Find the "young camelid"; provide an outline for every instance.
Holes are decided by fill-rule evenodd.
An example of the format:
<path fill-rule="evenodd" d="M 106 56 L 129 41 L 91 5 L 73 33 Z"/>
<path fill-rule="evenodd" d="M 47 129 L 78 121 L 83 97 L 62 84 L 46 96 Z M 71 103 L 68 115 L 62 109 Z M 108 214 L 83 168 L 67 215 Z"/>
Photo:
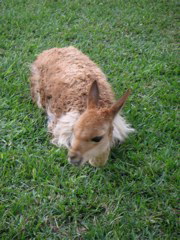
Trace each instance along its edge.
<path fill-rule="evenodd" d="M 133 130 L 118 113 L 129 95 L 129 91 L 126 92 L 122 98 L 115 102 L 114 95 L 108 82 L 105 76 L 98 66 L 94 63 L 85 55 L 77 49 L 73 47 L 68 47 L 64 48 L 55 48 L 45 51 L 38 56 L 36 60 L 32 65 L 31 74 L 31 91 L 32 97 L 39 107 L 44 109 L 48 116 L 48 129 L 53 135 L 52 143 L 60 146 L 64 146 L 69 149 L 68 156 L 68 161 L 75 165 L 81 165 L 87 162 L 94 166 L 103 166 L 107 161 L 110 149 L 113 143 L 117 140 L 122 142 L 127 136 Z"/>

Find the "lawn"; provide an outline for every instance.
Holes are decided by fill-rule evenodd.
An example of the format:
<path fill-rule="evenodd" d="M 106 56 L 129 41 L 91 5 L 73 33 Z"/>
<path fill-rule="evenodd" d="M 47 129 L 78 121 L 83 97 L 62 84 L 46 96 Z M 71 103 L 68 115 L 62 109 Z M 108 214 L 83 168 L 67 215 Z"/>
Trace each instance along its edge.
<path fill-rule="evenodd" d="M 73 0 L 38 0 L 0 0 L 0 90 L 1 94 L 0 107 L 1 113 L 0 178 L 0 239 L 35 239 L 90 240 L 94 239 L 115 240 L 178 239 L 178 158 L 178 121 L 177 117 L 178 97 L 178 37 L 177 33 L 178 1 L 148 0 L 131 1 L 127 0 Z M 102 168 L 94 168 L 88 165 L 78 168 L 67 163 L 67 150 L 59 149 L 50 143 L 50 137 L 47 132 L 45 115 L 32 103 L 29 88 L 29 66 L 39 53 L 46 49 L 54 47 L 62 47 L 72 45 L 79 48 L 101 67 L 111 83 L 118 99 L 128 87 L 132 89 L 132 94 L 124 109 L 123 114 L 136 130 L 125 143 L 112 149 L 111 155 L 107 165 Z"/>

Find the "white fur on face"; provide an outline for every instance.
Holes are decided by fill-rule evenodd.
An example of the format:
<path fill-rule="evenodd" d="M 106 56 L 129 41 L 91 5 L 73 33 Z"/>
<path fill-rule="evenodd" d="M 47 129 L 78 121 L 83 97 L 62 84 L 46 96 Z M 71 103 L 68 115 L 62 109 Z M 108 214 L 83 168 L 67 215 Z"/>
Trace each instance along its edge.
<path fill-rule="evenodd" d="M 56 124 L 55 125 L 52 129 L 51 131 L 53 135 L 52 143 L 60 147 L 63 146 L 64 146 L 68 149 L 71 143 L 71 139 L 73 132 L 73 127 L 80 115 L 78 112 L 74 111 L 75 112 L 69 112 L 62 116 L 58 119 Z M 50 119 L 55 118 L 51 117 L 54 115 L 51 113 L 50 113 Z"/>

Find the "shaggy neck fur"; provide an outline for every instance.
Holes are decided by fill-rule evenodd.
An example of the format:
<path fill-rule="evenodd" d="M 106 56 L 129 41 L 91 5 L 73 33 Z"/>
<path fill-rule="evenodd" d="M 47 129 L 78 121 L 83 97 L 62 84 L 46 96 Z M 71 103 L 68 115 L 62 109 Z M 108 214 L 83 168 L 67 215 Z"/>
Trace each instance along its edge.
<path fill-rule="evenodd" d="M 72 111 L 74 112 L 69 112 L 62 116 L 58 119 L 56 124 L 52 124 L 52 122 L 55 118 L 52 113 L 48 112 L 48 127 L 53 136 L 52 143 L 58 146 L 63 146 L 67 148 L 69 148 L 71 144 L 71 140 L 73 132 L 73 127 L 76 122 L 80 116 L 80 115 L 81 114 L 76 111 Z M 112 145 L 119 141 L 120 143 L 124 141 L 128 134 L 134 131 L 134 129 L 130 127 L 130 125 L 126 123 L 125 119 L 121 116 L 118 114 L 115 118 L 113 122 L 113 132 Z M 51 126 L 54 125 L 54 127 Z"/>

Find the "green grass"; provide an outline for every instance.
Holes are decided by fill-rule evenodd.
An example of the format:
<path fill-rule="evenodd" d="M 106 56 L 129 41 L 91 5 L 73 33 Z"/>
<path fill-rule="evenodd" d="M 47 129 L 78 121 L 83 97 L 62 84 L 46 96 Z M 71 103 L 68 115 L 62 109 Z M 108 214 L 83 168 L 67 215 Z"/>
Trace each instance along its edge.
<path fill-rule="evenodd" d="M 137 1 L 113 0 L 109 1 L 89 0 L 62 1 L 44 0 L 0 0 L 0 31 L 0 84 L 1 98 L 0 102 L 1 118 L 1 129 L 0 216 L 0 229 L 1 239 L 75 239 L 84 240 L 89 239 L 116 240 L 177 239 L 178 211 L 177 199 L 178 193 L 178 130 L 177 110 L 178 100 L 178 57 L 177 15 L 178 1 L 158 1 L 141 0 Z M 112 85 L 118 98 L 129 86 L 133 92 L 124 110 L 124 114 L 137 131 L 122 145 L 113 149 L 108 164 L 103 168 L 97 169 L 87 165 L 81 168 L 75 168 L 67 163 L 67 152 L 50 144 L 50 138 L 47 132 L 45 115 L 31 102 L 29 90 L 29 65 L 41 51 L 53 47 L 63 47 L 70 45 L 74 45 L 90 56 L 104 71 Z"/>

